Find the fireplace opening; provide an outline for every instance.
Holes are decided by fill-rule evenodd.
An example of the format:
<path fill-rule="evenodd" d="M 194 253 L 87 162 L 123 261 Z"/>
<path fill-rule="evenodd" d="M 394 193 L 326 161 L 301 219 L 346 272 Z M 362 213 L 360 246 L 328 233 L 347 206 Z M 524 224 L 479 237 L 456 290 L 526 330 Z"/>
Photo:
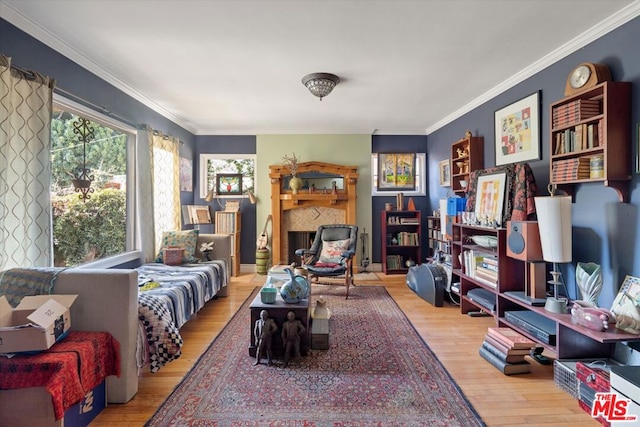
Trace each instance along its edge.
<path fill-rule="evenodd" d="M 300 265 L 300 258 L 295 255 L 295 251 L 298 249 L 309 249 L 315 238 L 316 231 L 288 231 L 288 258 L 286 264 L 290 264 L 294 262 L 298 265 Z"/>

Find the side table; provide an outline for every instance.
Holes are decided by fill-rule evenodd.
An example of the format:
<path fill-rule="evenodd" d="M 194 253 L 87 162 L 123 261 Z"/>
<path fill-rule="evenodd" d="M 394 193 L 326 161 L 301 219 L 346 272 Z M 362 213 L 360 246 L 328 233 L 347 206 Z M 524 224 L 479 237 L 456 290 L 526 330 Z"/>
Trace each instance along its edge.
<path fill-rule="evenodd" d="M 269 311 L 269 317 L 273 319 L 278 327 L 278 331 L 274 335 L 272 339 L 272 358 L 280 358 L 284 356 L 284 350 L 281 337 L 282 325 L 287 319 L 287 313 L 292 310 L 295 314 L 297 319 L 301 321 L 305 328 L 305 332 L 301 338 L 300 347 L 301 356 L 306 356 L 309 345 L 308 337 L 310 333 L 309 322 L 310 315 L 309 308 L 309 300 L 305 299 L 296 304 L 285 303 L 278 292 L 276 295 L 276 302 L 272 304 L 266 304 L 261 301 L 260 293 L 258 293 L 250 305 L 251 314 L 250 331 L 249 356 L 256 357 L 256 351 L 254 331 L 255 322 L 259 319 L 260 313 L 263 309 Z"/>

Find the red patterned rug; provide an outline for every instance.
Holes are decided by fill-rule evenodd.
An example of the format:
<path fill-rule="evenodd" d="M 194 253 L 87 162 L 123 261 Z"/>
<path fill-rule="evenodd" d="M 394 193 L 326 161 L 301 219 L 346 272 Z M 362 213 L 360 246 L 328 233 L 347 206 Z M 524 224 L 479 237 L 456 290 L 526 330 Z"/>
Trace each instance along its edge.
<path fill-rule="evenodd" d="M 308 356 L 292 361 L 286 369 L 280 364 L 253 366 L 254 359 L 247 354 L 250 337 L 250 311 L 248 307 L 255 293 L 251 295 L 186 376 L 148 422 L 147 426 L 335 426 L 484 426 L 483 422 L 436 357 L 424 342 L 383 286 L 359 286 L 352 288 L 348 301 L 344 297 L 344 286 L 313 285 L 312 302 L 319 295 L 324 295 L 331 312 L 329 350 L 311 350 Z"/>

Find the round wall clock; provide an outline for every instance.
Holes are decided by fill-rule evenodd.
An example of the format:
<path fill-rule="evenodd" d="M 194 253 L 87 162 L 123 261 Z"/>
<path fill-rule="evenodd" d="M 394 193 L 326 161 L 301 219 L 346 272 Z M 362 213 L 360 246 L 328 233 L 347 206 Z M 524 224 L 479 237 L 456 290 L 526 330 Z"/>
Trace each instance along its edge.
<path fill-rule="evenodd" d="M 594 86 L 605 81 L 610 81 L 611 79 L 610 69 L 606 64 L 585 62 L 578 65 L 572 69 L 567 78 L 565 89 L 565 96 L 569 96 L 586 89 Z"/>

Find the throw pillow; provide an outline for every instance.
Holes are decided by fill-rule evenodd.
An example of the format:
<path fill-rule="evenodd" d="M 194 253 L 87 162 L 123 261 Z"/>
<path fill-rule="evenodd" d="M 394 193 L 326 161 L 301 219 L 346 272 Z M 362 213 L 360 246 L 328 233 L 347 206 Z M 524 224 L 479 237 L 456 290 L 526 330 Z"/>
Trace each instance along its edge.
<path fill-rule="evenodd" d="M 348 238 L 344 240 L 328 241 L 323 241 L 322 248 L 320 256 L 319 261 L 323 263 L 341 263 L 342 259 L 342 253 L 348 249 L 350 240 Z"/>
<path fill-rule="evenodd" d="M 155 262 L 162 263 L 163 261 L 163 248 L 170 246 L 179 246 L 184 248 L 183 261 L 185 263 L 192 263 L 197 262 L 195 255 L 199 230 L 192 230 L 170 231 L 163 233 L 161 244 L 161 248 L 156 258 Z"/>

